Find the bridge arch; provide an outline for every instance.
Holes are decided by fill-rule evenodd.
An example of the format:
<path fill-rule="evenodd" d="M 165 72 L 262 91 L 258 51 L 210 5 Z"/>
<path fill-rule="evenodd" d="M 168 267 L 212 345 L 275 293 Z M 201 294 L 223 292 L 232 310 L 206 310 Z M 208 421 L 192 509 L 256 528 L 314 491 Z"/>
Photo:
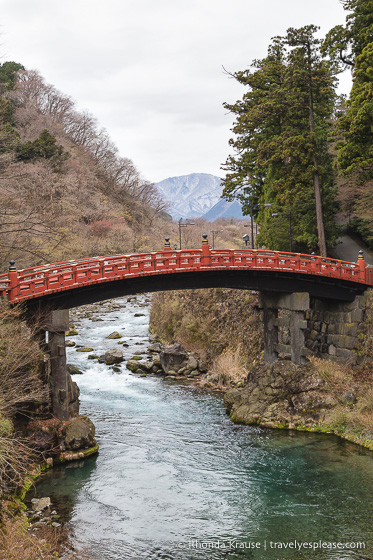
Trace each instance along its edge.
<path fill-rule="evenodd" d="M 74 307 L 128 295 L 149 292 L 203 288 L 233 288 L 260 291 L 263 311 L 265 360 L 271 362 L 276 361 L 279 348 L 277 334 L 281 321 L 278 317 L 278 309 L 282 308 L 291 311 L 289 323 L 292 342 L 290 349 L 292 360 L 300 364 L 304 356 L 304 332 L 307 328 L 305 314 L 309 306 L 310 297 L 333 302 L 352 302 L 368 288 L 373 287 L 373 267 L 366 267 L 362 253 L 356 264 L 317 256 L 259 250 L 210 250 L 206 235 L 200 249 L 179 251 L 173 251 L 167 241 L 164 251 L 131 255 L 118 255 L 58 263 L 17 271 L 12 260 L 8 275 L 0 275 L 0 296 L 6 297 L 11 304 L 23 303 L 30 315 L 44 313 L 46 317 L 45 328 L 49 333 L 50 375 L 53 414 L 62 421 L 69 417 L 68 378 L 66 370 L 65 332 L 69 327 L 68 310 Z"/>

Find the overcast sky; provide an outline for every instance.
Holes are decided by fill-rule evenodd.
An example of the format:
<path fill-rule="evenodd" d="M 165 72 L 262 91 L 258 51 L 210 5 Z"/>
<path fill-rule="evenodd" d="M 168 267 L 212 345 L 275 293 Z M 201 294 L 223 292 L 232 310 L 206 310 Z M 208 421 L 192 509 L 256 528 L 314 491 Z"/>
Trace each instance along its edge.
<path fill-rule="evenodd" d="M 229 154 L 228 142 L 234 117 L 226 112 L 222 105 L 224 101 L 232 102 L 241 97 L 245 89 L 224 73 L 223 66 L 230 71 L 246 69 L 255 58 L 264 58 L 271 36 L 284 34 L 288 27 L 298 27 L 312 23 L 320 26 L 323 35 L 333 26 L 345 21 L 345 13 L 339 0 L 62 0 L 0 0 L 1 61 L 14 60 L 40 72 L 48 83 L 74 98 L 79 108 L 89 110 L 107 130 L 123 156 L 130 157 L 146 179 L 156 181 L 172 176 L 201 172 L 222 176 L 221 165 Z M 349 93 L 350 77 L 344 76 L 340 90 Z"/>

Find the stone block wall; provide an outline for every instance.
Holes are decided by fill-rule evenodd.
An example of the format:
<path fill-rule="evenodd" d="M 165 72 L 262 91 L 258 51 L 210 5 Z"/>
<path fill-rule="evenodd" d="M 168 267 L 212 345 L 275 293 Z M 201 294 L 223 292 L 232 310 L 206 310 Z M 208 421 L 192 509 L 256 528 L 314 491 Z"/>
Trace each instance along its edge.
<path fill-rule="evenodd" d="M 361 352 L 361 341 L 367 330 L 366 318 L 367 308 L 367 299 L 366 295 L 356 297 L 353 302 L 337 302 L 325 301 L 315 298 L 311 298 L 310 309 L 306 312 L 307 326 L 305 333 L 305 345 L 314 355 L 323 356 L 336 361 L 347 361 L 353 365 L 361 363 L 364 359 Z"/>

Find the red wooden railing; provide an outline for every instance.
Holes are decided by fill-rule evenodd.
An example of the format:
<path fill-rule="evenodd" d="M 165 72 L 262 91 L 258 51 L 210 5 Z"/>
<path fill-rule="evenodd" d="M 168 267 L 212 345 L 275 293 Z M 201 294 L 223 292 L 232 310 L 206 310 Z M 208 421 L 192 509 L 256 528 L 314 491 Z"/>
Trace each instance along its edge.
<path fill-rule="evenodd" d="M 138 254 L 100 257 L 55 263 L 16 271 L 12 265 L 8 274 L 0 275 L 0 296 L 7 297 L 12 304 L 79 287 L 122 279 L 170 273 L 204 270 L 264 270 L 283 271 L 332 278 L 336 278 L 373 287 L 373 267 L 366 267 L 362 254 L 356 263 L 348 262 L 311 255 L 249 249 L 241 250 L 210 250 L 205 240 L 201 249 L 174 251 L 166 244 L 164 251 Z"/>

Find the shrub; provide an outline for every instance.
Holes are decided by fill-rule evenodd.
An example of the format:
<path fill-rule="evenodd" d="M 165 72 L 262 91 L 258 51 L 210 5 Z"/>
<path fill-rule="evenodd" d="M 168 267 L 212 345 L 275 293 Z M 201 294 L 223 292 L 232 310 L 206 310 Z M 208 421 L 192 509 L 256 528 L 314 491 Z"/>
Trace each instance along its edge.
<path fill-rule="evenodd" d="M 11 309 L 7 303 L 0 301 L 0 496 L 15 489 L 21 483 L 28 469 L 31 458 L 31 452 L 24 441 L 13 434 L 13 427 L 11 419 L 18 413 L 26 414 L 29 405 L 35 401 L 45 400 L 49 393 L 48 388 L 44 387 L 41 378 L 42 355 L 37 342 L 33 337 L 33 333 L 21 318 L 21 310 L 16 308 Z"/>

